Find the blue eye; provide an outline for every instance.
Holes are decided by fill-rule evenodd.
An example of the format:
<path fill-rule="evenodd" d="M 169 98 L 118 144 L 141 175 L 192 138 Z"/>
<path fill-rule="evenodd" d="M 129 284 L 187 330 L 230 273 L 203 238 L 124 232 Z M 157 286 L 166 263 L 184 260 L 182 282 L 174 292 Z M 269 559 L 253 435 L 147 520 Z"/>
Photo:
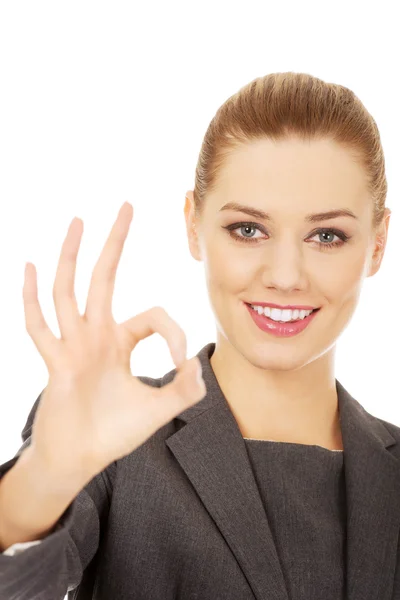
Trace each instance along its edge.
<path fill-rule="evenodd" d="M 239 235 L 234 231 L 238 229 L 257 230 L 265 234 L 264 228 L 259 224 L 251 222 L 237 222 L 222 228 L 228 230 L 228 234 L 233 238 L 242 242 L 247 243 L 257 244 L 261 238 L 249 237 Z M 350 238 L 350 237 L 342 231 L 334 228 L 320 228 L 312 233 L 310 237 L 320 236 L 324 235 L 333 236 L 339 238 L 337 241 L 328 241 L 327 243 L 318 241 L 317 244 L 323 250 L 344 245 Z"/>

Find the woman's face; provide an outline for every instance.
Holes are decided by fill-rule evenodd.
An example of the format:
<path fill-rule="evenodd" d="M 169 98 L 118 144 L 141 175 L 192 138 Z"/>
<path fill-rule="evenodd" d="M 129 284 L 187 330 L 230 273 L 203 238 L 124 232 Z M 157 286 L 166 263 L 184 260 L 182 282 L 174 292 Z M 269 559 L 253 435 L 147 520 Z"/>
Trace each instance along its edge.
<path fill-rule="evenodd" d="M 217 321 L 218 334 L 261 368 L 284 370 L 297 369 L 323 355 L 332 347 L 351 319 L 359 299 L 363 280 L 378 271 L 385 249 L 390 213 L 387 208 L 383 225 L 377 233 L 372 230 L 372 204 L 367 191 L 365 173 L 346 150 L 332 141 L 324 140 L 307 143 L 297 139 L 277 142 L 266 140 L 253 142 L 234 152 L 228 159 L 219 175 L 217 189 L 207 196 L 201 220 L 195 220 L 192 192 L 188 191 L 185 209 L 190 251 L 193 257 L 204 262 L 207 287 L 213 312 Z M 245 303 L 257 304 L 259 302 L 287 305 L 309 305 L 320 309 L 305 330 L 291 337 L 276 337 L 257 328 Z M 355 215 L 310 220 L 309 215 L 346 208 Z M 270 218 L 255 217 L 233 208 L 223 209 L 229 203 L 236 203 L 269 214 Z"/>

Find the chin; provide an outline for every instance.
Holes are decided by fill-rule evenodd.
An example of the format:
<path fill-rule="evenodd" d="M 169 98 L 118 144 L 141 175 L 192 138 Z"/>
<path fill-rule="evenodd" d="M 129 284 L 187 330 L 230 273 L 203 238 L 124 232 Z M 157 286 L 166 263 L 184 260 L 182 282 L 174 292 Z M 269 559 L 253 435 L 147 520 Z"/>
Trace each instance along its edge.
<path fill-rule="evenodd" d="M 258 369 L 280 371 L 291 371 L 300 369 L 317 358 L 315 353 L 305 352 L 304 344 L 302 348 L 287 345 L 285 346 L 275 340 L 266 339 L 262 342 L 253 340 L 242 336 L 238 340 L 236 335 L 230 336 L 225 336 L 230 342 L 230 343 L 243 358 Z"/>

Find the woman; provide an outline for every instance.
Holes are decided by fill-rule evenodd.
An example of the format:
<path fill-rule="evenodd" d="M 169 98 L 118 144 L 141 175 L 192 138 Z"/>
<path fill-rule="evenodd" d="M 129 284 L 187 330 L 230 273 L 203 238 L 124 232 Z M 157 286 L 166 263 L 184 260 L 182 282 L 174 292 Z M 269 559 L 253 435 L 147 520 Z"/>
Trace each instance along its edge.
<path fill-rule="evenodd" d="M 334 377 L 335 343 L 354 314 L 364 279 L 377 273 L 384 255 L 391 211 L 385 207 L 387 189 L 383 151 L 376 122 L 351 90 L 305 74 L 292 72 L 266 75 L 243 87 L 219 108 L 206 132 L 197 165 L 194 190 L 187 192 L 184 208 L 190 251 L 195 260 L 204 261 L 207 286 L 217 325 L 217 340 L 186 361 L 186 335 L 160 306 L 117 325 L 112 318 L 112 298 L 116 271 L 132 217 L 132 206 L 125 202 L 93 272 L 85 314 L 79 315 L 73 287 L 83 221 L 74 218 L 63 245 L 54 286 L 54 298 L 62 340 L 55 338 L 45 322 L 37 298 L 35 269 L 28 263 L 24 288 L 26 327 L 48 368 L 50 381 L 35 402 L 22 434 L 24 444 L 16 456 L 0 468 L 0 589 L 2 598 L 62 598 L 68 589 L 70 598 L 249 600 L 400 598 L 400 555 L 397 548 L 400 520 L 399 428 L 369 414 Z M 176 368 L 158 379 L 131 376 L 130 355 L 139 340 L 159 332 L 168 343 Z"/>

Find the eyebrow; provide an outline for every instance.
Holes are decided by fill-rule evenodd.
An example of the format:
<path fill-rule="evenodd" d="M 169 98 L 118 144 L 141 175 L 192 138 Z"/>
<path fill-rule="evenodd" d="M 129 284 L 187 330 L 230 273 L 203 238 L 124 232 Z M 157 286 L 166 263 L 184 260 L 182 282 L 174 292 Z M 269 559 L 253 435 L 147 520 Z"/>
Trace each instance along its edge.
<path fill-rule="evenodd" d="M 230 210 L 239 211 L 247 214 L 256 218 L 263 219 L 269 221 L 274 221 L 270 214 L 255 208 L 233 202 L 230 202 L 221 207 L 220 211 Z M 325 212 L 311 214 L 305 215 L 305 221 L 313 223 L 342 216 L 347 216 L 355 219 L 359 219 L 353 212 L 345 208 L 343 209 L 338 209 Z"/>

